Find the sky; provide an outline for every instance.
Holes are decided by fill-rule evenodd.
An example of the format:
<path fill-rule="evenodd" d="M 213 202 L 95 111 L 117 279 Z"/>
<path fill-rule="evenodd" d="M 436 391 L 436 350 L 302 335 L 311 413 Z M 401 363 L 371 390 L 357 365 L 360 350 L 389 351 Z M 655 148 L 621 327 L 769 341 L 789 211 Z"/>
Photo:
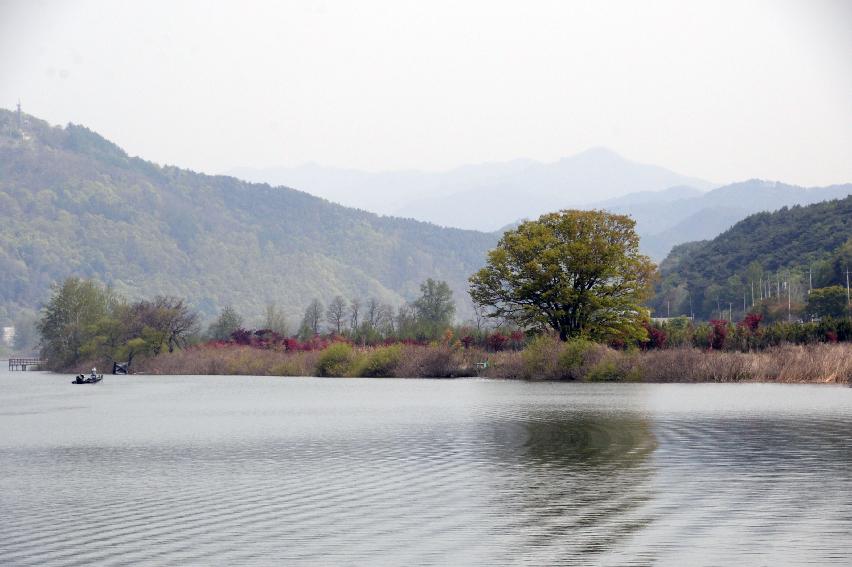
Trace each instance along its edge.
<path fill-rule="evenodd" d="M 852 2 L 842 0 L 557 2 L 444 1 L 158 2 L 0 0 L 0 107 L 12 109 L 20 99 L 24 111 L 56 124 L 82 123 L 142 158 L 215 174 L 236 167 L 293 166 L 309 162 L 372 171 L 407 169 L 439 171 L 465 164 L 528 158 L 550 162 L 595 146 L 605 146 L 629 158 L 720 183 L 757 177 L 804 185 L 852 182 Z"/>

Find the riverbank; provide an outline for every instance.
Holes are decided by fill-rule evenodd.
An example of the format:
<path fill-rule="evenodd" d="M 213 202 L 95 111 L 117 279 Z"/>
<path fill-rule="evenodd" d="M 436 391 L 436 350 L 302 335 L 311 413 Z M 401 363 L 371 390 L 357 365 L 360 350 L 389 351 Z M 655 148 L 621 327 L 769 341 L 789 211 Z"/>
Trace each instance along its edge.
<path fill-rule="evenodd" d="M 709 351 L 690 347 L 643 351 L 637 350 L 624 351 L 586 342 L 562 343 L 549 340 L 535 341 L 521 351 L 489 352 L 475 348 L 463 349 L 442 345 L 425 346 L 400 344 L 389 346 L 357 348 L 345 343 L 336 343 L 322 350 L 293 352 L 261 349 L 238 345 L 199 346 L 134 362 L 134 371 L 152 374 L 177 375 L 243 375 L 438 378 L 481 376 L 498 379 L 587 381 L 592 382 L 766 382 L 793 383 L 852 383 L 852 344 L 783 345 L 756 352 Z"/>

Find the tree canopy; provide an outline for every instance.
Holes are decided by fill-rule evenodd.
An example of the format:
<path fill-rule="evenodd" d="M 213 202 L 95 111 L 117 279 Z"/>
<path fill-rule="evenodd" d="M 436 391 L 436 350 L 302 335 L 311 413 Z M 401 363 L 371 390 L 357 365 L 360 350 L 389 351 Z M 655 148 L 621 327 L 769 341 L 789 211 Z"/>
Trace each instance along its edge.
<path fill-rule="evenodd" d="M 506 232 L 495 249 L 489 253 L 487 265 L 470 278 L 470 293 L 474 302 L 486 308 L 488 317 L 506 318 L 525 328 L 550 328 L 557 332 L 562 340 L 581 335 L 596 340 L 620 340 L 643 337 L 645 331 L 641 324 L 647 313 L 641 303 L 649 294 L 654 265 L 647 257 L 639 253 L 639 239 L 634 229 L 635 222 L 626 216 L 599 211 L 564 210 L 541 216 L 538 220 L 523 222 L 517 229 Z"/>
<path fill-rule="evenodd" d="M 423 328 L 423 333 L 430 338 L 434 338 L 452 323 L 456 308 L 453 299 L 451 289 L 446 281 L 437 281 L 430 278 L 420 285 L 421 295 L 413 302 L 416 318 Z"/>
<path fill-rule="evenodd" d="M 814 289 L 808 294 L 807 301 L 807 310 L 810 315 L 814 317 L 844 317 L 849 313 L 847 290 L 843 287 L 838 285 Z"/>
<path fill-rule="evenodd" d="M 36 326 L 41 336 L 42 354 L 51 369 L 69 369 L 85 361 L 101 360 L 105 362 L 122 361 L 132 362 L 134 357 L 141 354 L 158 355 L 164 348 L 170 351 L 187 346 L 188 338 L 198 332 L 197 314 L 189 309 L 183 300 L 165 296 L 129 303 L 110 289 L 103 287 L 94 281 L 68 277 L 62 284 L 55 285 L 53 294 Z"/>

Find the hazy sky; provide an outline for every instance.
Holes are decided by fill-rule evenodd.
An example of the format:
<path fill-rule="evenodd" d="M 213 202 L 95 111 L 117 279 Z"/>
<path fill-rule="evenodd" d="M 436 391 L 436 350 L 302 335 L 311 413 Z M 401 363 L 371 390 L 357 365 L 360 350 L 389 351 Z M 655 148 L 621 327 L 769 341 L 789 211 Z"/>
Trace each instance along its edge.
<path fill-rule="evenodd" d="M 136 156 L 214 173 L 236 166 L 296 165 L 306 162 L 371 170 L 410 168 L 437 170 L 463 164 L 523 157 L 549 161 L 595 146 L 607 146 L 628 157 L 717 182 L 759 177 L 809 185 L 852 181 L 852 2 L 844 0 L 557 2 L 436 1 L 168 2 L 0 1 L 0 106 L 11 109 L 20 97 L 24 110 L 55 123 L 79 122 L 100 132 Z"/>

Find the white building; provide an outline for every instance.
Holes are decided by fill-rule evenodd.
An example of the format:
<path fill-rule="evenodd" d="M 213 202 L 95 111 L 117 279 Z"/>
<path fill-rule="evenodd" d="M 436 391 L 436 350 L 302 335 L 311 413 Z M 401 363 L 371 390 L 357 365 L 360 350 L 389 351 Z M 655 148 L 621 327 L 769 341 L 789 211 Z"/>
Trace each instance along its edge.
<path fill-rule="evenodd" d="M 2 327 L 2 342 L 8 346 L 12 346 L 15 336 L 15 326 L 10 326 L 8 327 Z"/>

